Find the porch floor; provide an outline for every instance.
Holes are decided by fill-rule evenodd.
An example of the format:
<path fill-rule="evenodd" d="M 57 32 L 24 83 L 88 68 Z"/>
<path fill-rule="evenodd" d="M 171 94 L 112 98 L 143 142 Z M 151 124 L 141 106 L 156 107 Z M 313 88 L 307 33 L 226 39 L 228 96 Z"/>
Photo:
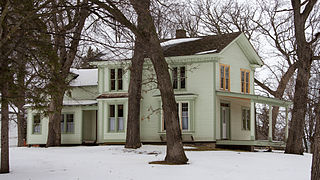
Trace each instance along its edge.
<path fill-rule="evenodd" d="M 282 141 L 277 141 L 259 140 L 216 140 L 216 145 L 239 145 L 256 146 L 262 146 L 279 147 L 284 148 L 286 145 L 286 143 Z"/>

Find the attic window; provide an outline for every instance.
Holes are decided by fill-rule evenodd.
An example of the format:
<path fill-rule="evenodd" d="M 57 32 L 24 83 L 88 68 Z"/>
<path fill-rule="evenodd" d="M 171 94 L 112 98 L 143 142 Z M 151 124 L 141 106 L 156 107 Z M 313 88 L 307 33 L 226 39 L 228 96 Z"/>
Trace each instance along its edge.
<path fill-rule="evenodd" d="M 230 91 L 230 67 L 229 65 L 221 64 L 220 65 L 220 89 L 225 90 L 226 90 Z"/>

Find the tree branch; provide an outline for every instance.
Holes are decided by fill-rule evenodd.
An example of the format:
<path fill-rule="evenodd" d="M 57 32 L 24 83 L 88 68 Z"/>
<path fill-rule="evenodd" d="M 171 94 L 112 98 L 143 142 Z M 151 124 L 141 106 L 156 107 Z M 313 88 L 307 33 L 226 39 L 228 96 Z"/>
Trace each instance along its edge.
<path fill-rule="evenodd" d="M 254 81 L 254 82 L 260 86 L 262 88 L 268 92 L 272 95 L 275 96 L 276 92 L 271 89 L 263 83 L 259 81 L 259 80 L 255 78 Z"/>

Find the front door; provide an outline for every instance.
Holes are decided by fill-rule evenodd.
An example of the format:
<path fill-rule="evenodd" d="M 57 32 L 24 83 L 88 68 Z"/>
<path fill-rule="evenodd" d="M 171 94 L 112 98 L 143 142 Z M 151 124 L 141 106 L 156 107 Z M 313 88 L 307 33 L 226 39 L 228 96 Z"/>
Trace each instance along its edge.
<path fill-rule="evenodd" d="M 221 103 L 220 108 L 221 106 L 220 110 L 221 114 L 221 139 L 230 139 L 230 105 L 226 103 Z"/>

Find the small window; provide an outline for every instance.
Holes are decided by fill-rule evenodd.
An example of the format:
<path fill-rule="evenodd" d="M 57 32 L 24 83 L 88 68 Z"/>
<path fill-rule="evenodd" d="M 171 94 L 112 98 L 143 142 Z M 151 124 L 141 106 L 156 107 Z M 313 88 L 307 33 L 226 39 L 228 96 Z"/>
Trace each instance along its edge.
<path fill-rule="evenodd" d="M 245 130 L 250 130 L 250 109 L 246 108 L 243 108 L 242 111 L 242 129 Z"/>
<path fill-rule="evenodd" d="M 185 89 L 186 87 L 186 70 L 185 66 L 180 66 L 182 67 L 176 67 L 172 68 L 172 77 L 173 85 L 173 89 Z"/>
<path fill-rule="evenodd" d="M 225 90 L 231 91 L 230 90 L 230 66 L 228 65 L 220 64 L 220 89 Z"/>
<path fill-rule="evenodd" d="M 240 73 L 241 77 L 240 77 L 241 79 L 241 92 L 244 93 L 250 93 L 250 72 L 249 70 L 241 69 L 241 75 Z"/>
<path fill-rule="evenodd" d="M 123 69 L 119 68 L 117 69 L 110 69 L 110 90 L 112 91 L 123 90 Z"/>
<path fill-rule="evenodd" d="M 41 132 L 41 121 L 40 114 L 35 114 L 33 117 L 33 134 L 40 134 Z"/>
<path fill-rule="evenodd" d="M 73 133 L 74 131 L 74 115 L 72 114 L 67 114 L 66 117 L 66 133 Z"/>
<path fill-rule="evenodd" d="M 61 114 L 60 127 L 61 125 L 61 133 L 74 133 L 74 114 L 70 114 L 69 112 L 69 114 L 63 113 L 65 114 Z"/>
<path fill-rule="evenodd" d="M 121 132 L 125 130 L 124 113 L 124 105 L 122 104 L 113 104 L 109 105 L 109 114 L 108 121 L 109 129 L 108 127 L 109 132 Z"/>

